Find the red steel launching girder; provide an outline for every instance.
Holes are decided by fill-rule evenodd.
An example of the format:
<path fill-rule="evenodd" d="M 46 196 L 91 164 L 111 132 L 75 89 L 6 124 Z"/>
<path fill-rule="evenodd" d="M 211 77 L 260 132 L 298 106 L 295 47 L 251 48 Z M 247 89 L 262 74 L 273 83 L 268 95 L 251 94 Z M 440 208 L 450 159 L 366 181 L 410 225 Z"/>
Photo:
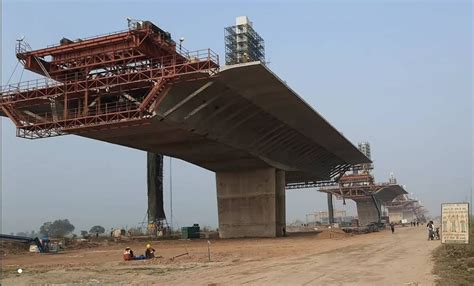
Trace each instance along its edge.
<path fill-rule="evenodd" d="M 0 96 L 0 106 L 3 111 L 17 125 L 17 136 L 28 138 L 39 138 L 106 128 L 113 128 L 139 124 L 147 124 L 147 120 L 155 116 L 153 111 L 168 94 L 169 85 L 181 80 L 194 80 L 214 76 L 218 73 L 219 65 L 218 56 L 209 49 L 192 52 L 176 51 L 176 46 L 169 34 L 149 22 L 144 21 L 135 29 L 72 42 L 68 40 L 59 45 L 34 51 L 27 50 L 27 46 L 20 44 L 17 48 L 17 56 L 24 64 L 26 68 L 43 75 L 48 75 L 52 78 L 25 82 L 3 87 Z M 182 77 L 193 73 L 193 77 Z"/>
<path fill-rule="evenodd" d="M 374 180 L 373 176 L 367 173 L 368 174 L 347 174 L 341 177 L 339 181 L 340 184 L 359 184 L 364 183 L 369 184 L 373 184 Z"/>
<path fill-rule="evenodd" d="M 210 50 L 203 50 L 190 53 L 193 56 L 193 60 L 177 64 L 173 64 L 172 58 L 166 57 L 160 59 L 147 61 L 144 65 L 141 61 L 133 62 L 133 67 L 123 73 L 100 73 L 91 75 L 91 77 L 74 81 L 68 81 L 64 83 L 49 81 L 36 80 L 20 83 L 20 90 L 18 90 L 18 85 L 12 85 L 3 89 L 0 104 L 11 103 L 28 105 L 37 103 L 37 99 L 43 99 L 47 97 L 54 97 L 68 94 L 69 99 L 79 96 L 80 98 L 85 90 L 100 89 L 108 87 L 117 87 L 123 85 L 128 86 L 135 83 L 146 83 L 145 86 L 149 86 L 152 80 L 167 77 L 173 77 L 193 73 L 210 71 L 214 73 L 217 72 L 218 66 L 216 62 L 217 58 Z M 160 63 L 164 63 L 161 67 Z"/>
<path fill-rule="evenodd" d="M 67 41 L 66 43 L 34 51 L 29 51 L 20 41 L 17 48 L 17 57 L 25 63 L 25 68 L 37 73 L 47 76 L 44 70 L 54 79 L 60 81 L 64 81 L 66 77 L 82 77 L 87 76 L 87 73 L 81 73 L 79 69 L 86 70 L 91 70 L 116 66 L 121 63 L 124 59 L 130 58 L 135 59 L 143 59 L 158 58 L 171 55 L 176 55 L 178 62 L 186 61 L 186 57 L 179 54 L 176 50 L 176 44 L 160 29 L 150 23 L 149 24 L 140 26 L 140 28 L 87 39 L 79 39 L 75 41 Z"/>
<path fill-rule="evenodd" d="M 334 195 L 339 199 L 364 199 L 362 198 L 371 199 L 372 195 L 381 189 L 390 185 L 391 184 L 385 183 L 376 183 L 378 184 L 363 185 L 349 186 L 345 186 L 323 187 L 318 190 L 326 193 L 330 193 Z"/>

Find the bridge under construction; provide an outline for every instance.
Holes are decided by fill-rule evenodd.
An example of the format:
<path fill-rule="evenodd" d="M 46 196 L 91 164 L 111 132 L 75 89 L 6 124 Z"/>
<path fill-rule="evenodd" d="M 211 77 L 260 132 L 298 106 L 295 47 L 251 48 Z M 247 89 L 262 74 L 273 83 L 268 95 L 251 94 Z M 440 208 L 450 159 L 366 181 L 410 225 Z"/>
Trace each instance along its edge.
<path fill-rule="evenodd" d="M 216 180 L 220 237 L 224 238 L 258 236 L 270 237 L 283 235 L 285 227 L 285 187 L 314 182 L 335 182 L 353 165 L 367 164 L 371 161 L 261 62 L 242 62 L 223 67 L 219 66 L 219 56 L 210 49 L 188 51 L 174 41 L 170 34 L 148 21 L 129 21 L 128 29 L 110 34 L 75 40 L 63 39 L 58 44 L 34 51 L 24 40 L 17 43 L 16 56 L 26 69 L 41 75 L 41 79 L 3 86 L 0 98 L 1 115 L 8 116 L 17 128 L 17 137 L 33 139 L 72 134 L 158 154 L 179 158 L 215 172 Z"/>

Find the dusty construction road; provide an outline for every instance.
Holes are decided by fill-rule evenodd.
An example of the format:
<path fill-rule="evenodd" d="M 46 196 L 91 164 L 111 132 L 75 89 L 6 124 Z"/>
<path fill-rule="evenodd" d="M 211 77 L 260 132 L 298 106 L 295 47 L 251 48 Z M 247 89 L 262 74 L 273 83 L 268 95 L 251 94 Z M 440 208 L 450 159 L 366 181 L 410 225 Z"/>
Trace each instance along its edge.
<path fill-rule="evenodd" d="M 341 238 L 323 239 L 315 235 L 304 235 L 275 239 L 235 239 L 214 241 L 211 246 L 212 263 L 207 261 L 207 241 L 166 241 L 154 242 L 153 245 L 164 258 L 148 261 L 122 262 L 121 257 L 123 245 L 68 251 L 62 254 L 39 254 L 17 255 L 4 257 L 2 263 L 3 285 L 28 285 L 38 283 L 76 283 L 93 285 L 104 284 L 190 285 L 365 285 L 433 285 L 431 251 L 439 245 L 439 241 L 427 241 L 425 227 L 415 227 L 397 228 L 393 236 L 389 231 Z M 183 256 L 171 261 L 170 257 L 184 252 L 186 247 L 191 256 Z M 144 244 L 134 243 L 130 245 L 137 253 L 142 251 Z M 20 267 L 25 271 L 19 275 L 14 271 Z"/>

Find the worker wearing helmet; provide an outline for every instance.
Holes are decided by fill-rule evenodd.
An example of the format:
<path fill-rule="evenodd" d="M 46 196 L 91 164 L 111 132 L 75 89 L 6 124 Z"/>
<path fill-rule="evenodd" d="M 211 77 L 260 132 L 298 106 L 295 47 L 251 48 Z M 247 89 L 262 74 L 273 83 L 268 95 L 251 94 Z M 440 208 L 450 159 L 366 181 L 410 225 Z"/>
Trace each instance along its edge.
<path fill-rule="evenodd" d="M 148 244 L 146 246 L 145 257 L 146 259 L 150 259 L 155 258 L 155 249 L 150 246 L 152 245 Z"/>

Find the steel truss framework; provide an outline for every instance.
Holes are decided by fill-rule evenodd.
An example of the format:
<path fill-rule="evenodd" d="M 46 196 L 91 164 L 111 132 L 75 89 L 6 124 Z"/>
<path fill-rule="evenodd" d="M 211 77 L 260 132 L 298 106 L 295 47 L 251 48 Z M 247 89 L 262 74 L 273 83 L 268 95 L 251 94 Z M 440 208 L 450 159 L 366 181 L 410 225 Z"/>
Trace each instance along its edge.
<path fill-rule="evenodd" d="M 217 76 L 219 68 L 219 56 L 209 49 L 190 52 L 181 47 L 177 51 L 175 42 L 171 40 L 170 35 L 147 21 L 129 30 L 91 38 L 73 41 L 39 50 L 31 51 L 27 44 L 20 42 L 16 50 L 18 58 L 27 69 L 46 77 L 44 79 L 29 81 L 2 87 L 0 99 L 1 110 L 17 125 L 17 136 L 27 138 L 41 138 L 93 130 L 125 127 L 133 125 L 148 124 L 149 119 L 157 115 L 155 111 L 166 96 L 171 86 L 178 81 L 194 80 Z"/>
<path fill-rule="evenodd" d="M 414 200 L 404 201 L 395 201 L 395 200 L 385 205 L 389 208 L 401 208 L 412 207 L 416 208 L 420 206 L 418 204 L 418 201 Z"/>
<path fill-rule="evenodd" d="M 350 186 L 352 187 L 344 186 L 339 186 L 328 188 L 320 188 L 320 192 L 330 193 L 334 195 L 339 199 L 351 199 L 355 200 L 360 199 L 372 199 L 373 195 L 379 190 L 389 185 L 387 184 L 372 184 L 374 185 L 358 186 Z"/>
<path fill-rule="evenodd" d="M 322 181 L 300 184 L 290 184 L 286 186 L 287 189 L 308 188 L 317 188 L 321 192 L 334 194 L 338 199 L 349 199 L 358 200 L 367 199 L 372 200 L 375 193 L 381 189 L 390 185 L 387 183 L 374 183 L 374 178 L 370 173 L 346 174 L 345 173 L 348 169 L 342 173 L 342 175 L 335 179 L 330 181 Z"/>
<path fill-rule="evenodd" d="M 355 165 L 345 164 L 337 167 L 336 169 L 332 171 L 330 175 L 332 179 L 331 180 L 317 181 L 309 181 L 294 183 L 290 183 L 286 185 L 286 190 L 299 189 L 317 189 L 322 191 L 323 188 L 326 188 L 342 186 L 348 183 L 352 184 L 355 183 L 360 183 L 373 184 L 373 177 L 368 173 L 353 175 L 349 175 L 345 174 L 349 171 L 356 172 L 362 170 L 361 165 Z"/>

